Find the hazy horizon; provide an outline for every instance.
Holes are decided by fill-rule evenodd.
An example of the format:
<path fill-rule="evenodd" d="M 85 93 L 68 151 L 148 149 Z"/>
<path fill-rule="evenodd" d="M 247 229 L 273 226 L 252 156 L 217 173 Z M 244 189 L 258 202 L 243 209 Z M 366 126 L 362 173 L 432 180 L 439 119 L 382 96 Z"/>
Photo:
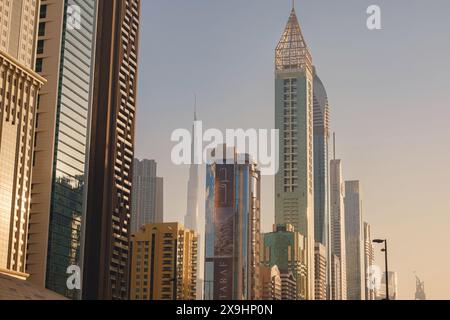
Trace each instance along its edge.
<path fill-rule="evenodd" d="M 337 157 L 342 159 L 345 180 L 360 180 L 363 188 L 363 217 L 372 227 L 372 238 L 389 238 L 390 271 L 398 272 L 399 299 L 414 299 L 416 273 L 425 283 L 427 299 L 450 299 L 450 278 L 447 274 L 450 252 L 446 251 L 445 243 L 450 243 L 450 234 L 447 230 L 450 225 L 450 109 L 450 19 L 450 1 L 436 0 L 432 4 L 423 0 L 350 0 L 340 1 L 296 0 L 296 11 L 318 73 L 326 88 L 331 108 L 331 126 L 337 137 Z M 258 128 L 269 129 L 274 127 L 274 50 L 289 17 L 291 0 L 170 0 L 142 1 L 137 140 L 136 157 L 157 160 L 158 175 L 164 177 L 165 195 L 164 209 L 165 221 L 183 221 L 186 205 L 188 166 L 177 167 L 171 163 L 170 153 L 174 144 L 169 140 L 173 129 L 192 127 L 195 92 L 198 98 L 198 115 L 206 128 Z M 274 219 L 273 178 L 265 177 L 262 182 L 262 231 L 270 231 Z M 378 4 L 382 11 L 383 30 L 370 31 L 366 28 L 367 6 Z M 384 261 L 378 255 L 376 263 L 384 268 Z"/>

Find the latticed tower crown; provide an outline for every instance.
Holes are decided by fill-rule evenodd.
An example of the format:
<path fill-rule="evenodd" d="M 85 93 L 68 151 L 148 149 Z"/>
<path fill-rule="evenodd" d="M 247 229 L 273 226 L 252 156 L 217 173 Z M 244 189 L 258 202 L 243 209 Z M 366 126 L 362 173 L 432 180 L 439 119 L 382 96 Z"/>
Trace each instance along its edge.
<path fill-rule="evenodd" d="M 289 19 L 283 34 L 276 48 L 276 56 L 275 61 L 276 71 L 295 71 L 308 69 L 312 74 L 312 56 L 307 46 L 302 33 L 296 14 L 295 10 L 293 7 Z"/>

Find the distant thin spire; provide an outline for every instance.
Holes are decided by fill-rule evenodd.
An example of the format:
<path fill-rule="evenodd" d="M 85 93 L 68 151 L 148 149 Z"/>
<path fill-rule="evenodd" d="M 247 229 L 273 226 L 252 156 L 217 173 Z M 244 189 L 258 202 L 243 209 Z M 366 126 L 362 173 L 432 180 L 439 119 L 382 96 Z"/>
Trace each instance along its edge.
<path fill-rule="evenodd" d="M 292 0 L 292 10 L 295 10 L 295 0 Z"/>
<path fill-rule="evenodd" d="M 333 136 L 333 160 L 336 160 L 336 136 L 334 131 Z"/>
<path fill-rule="evenodd" d="M 194 121 L 197 121 L 197 95 L 195 92 L 194 97 Z"/>

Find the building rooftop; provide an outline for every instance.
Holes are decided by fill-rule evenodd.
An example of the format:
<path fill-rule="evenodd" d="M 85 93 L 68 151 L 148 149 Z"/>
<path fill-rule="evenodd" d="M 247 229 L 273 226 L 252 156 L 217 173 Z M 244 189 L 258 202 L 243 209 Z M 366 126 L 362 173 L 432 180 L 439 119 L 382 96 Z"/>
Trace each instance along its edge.
<path fill-rule="evenodd" d="M 276 71 L 293 71 L 304 70 L 306 67 L 312 74 L 312 56 L 306 43 L 297 18 L 295 8 L 292 9 L 289 19 L 282 36 L 276 48 L 276 56 L 275 61 Z"/>
<path fill-rule="evenodd" d="M 37 287 L 33 284 L 31 282 L 1 273 L 0 274 L 0 300 L 66 300 L 66 298 L 58 294 L 53 292 L 46 289 L 42 289 Z"/>

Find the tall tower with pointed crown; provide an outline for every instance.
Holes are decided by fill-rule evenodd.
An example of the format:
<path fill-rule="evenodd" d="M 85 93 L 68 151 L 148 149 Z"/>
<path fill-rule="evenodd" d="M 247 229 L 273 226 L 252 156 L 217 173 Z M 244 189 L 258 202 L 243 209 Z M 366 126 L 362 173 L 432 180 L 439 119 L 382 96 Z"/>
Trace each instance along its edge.
<path fill-rule="evenodd" d="M 280 148 L 279 159 L 280 169 L 276 176 L 275 183 L 275 216 L 276 224 L 292 224 L 297 231 L 307 238 L 307 244 L 305 262 L 307 269 L 307 299 L 314 299 L 314 215 L 313 144 L 313 77 L 312 56 L 307 46 L 297 18 L 295 8 L 293 7 L 287 24 L 275 51 L 275 116 L 276 128 L 280 133 Z"/>

